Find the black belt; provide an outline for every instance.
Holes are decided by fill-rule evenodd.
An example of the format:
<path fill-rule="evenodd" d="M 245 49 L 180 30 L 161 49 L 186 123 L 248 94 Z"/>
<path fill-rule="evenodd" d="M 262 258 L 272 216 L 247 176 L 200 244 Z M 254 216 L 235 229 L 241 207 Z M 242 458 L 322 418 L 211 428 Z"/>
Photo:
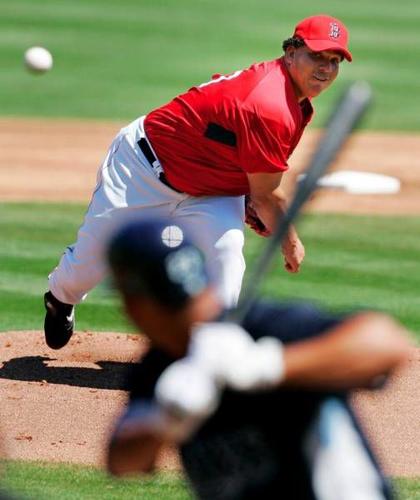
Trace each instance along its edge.
<path fill-rule="evenodd" d="M 179 193 L 182 192 L 172 186 L 167 179 L 165 175 L 159 161 L 153 152 L 146 139 L 146 138 L 142 137 L 137 143 L 147 160 L 150 165 L 154 171 L 157 175 L 158 179 L 164 184 L 171 189 Z M 156 166 L 160 166 L 160 172 L 156 172 Z"/>

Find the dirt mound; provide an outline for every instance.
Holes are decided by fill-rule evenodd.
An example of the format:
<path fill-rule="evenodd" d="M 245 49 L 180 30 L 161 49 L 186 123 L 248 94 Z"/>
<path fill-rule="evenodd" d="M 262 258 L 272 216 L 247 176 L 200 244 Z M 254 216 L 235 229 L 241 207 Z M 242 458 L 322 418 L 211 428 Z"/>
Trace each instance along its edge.
<path fill-rule="evenodd" d="M 123 411 L 127 398 L 125 378 L 131 364 L 140 357 L 147 343 L 141 336 L 112 333 L 76 333 L 68 346 L 58 351 L 50 350 L 44 342 L 43 333 L 30 331 L 26 332 L 6 332 L 0 334 L 0 350 L 2 357 L 0 372 L 0 385 L 2 396 L 0 419 L 0 435 L 4 456 L 15 459 L 58 461 L 103 466 L 105 458 L 105 449 L 113 423 L 118 415 Z M 161 467 L 174 467 L 178 465 L 175 454 L 167 450 L 162 458 Z"/>
<path fill-rule="evenodd" d="M 0 337 L 0 350 L 2 354 L 2 364 L 0 370 L 0 385 L 2 400 L 0 422 L 4 453 L 7 457 L 17 459 L 58 461 L 104 466 L 105 449 L 113 423 L 124 407 L 127 398 L 125 376 L 132 363 L 140 357 L 148 343 L 140 336 L 114 333 L 76 333 L 69 345 L 59 351 L 50 350 L 45 345 L 42 332 L 3 332 Z M 416 388 L 420 373 L 420 350 L 414 350 L 411 361 L 405 370 L 396 376 L 383 391 L 372 393 L 361 392 L 355 396 L 355 405 L 386 469 L 391 475 L 408 476 L 420 475 L 420 441 L 418 392 Z M 172 450 L 166 450 L 161 459 L 160 467 L 171 468 L 179 466 L 176 455 Z"/>

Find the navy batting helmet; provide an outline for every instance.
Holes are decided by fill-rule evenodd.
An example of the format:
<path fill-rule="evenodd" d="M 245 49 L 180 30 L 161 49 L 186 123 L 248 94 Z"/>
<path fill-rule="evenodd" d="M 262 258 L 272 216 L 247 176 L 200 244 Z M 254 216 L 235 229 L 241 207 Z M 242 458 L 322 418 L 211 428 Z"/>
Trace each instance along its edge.
<path fill-rule="evenodd" d="M 203 255 L 187 236 L 184 230 L 170 219 L 153 219 L 132 221 L 117 232 L 111 240 L 108 249 L 108 259 L 116 287 L 128 295 L 144 295 L 149 296 L 161 303 L 171 307 L 180 307 L 191 297 L 203 290 L 209 283 Z"/>

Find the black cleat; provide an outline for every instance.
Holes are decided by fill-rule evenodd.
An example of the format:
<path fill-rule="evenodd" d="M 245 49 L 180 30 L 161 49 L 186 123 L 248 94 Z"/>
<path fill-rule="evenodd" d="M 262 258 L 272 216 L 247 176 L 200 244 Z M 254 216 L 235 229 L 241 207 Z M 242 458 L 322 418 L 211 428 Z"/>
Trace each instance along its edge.
<path fill-rule="evenodd" d="M 50 291 L 44 294 L 44 302 L 46 310 L 46 314 L 44 324 L 45 340 L 47 345 L 52 349 L 59 349 L 65 346 L 69 341 L 73 333 L 74 327 L 74 306 L 72 305 L 63 303 L 54 297 Z"/>

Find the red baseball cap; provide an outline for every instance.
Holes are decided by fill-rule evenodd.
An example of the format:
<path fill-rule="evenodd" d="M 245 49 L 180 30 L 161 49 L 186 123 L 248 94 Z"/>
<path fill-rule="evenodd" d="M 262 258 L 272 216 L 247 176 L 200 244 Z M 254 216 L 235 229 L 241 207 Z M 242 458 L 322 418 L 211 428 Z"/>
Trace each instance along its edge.
<path fill-rule="evenodd" d="M 328 50 L 333 50 L 342 54 L 345 59 L 352 62 L 352 56 L 347 46 L 349 37 L 347 29 L 342 22 L 337 19 L 327 15 L 316 15 L 304 19 L 297 24 L 293 36 L 301 38 L 312 51 L 317 52 Z"/>

